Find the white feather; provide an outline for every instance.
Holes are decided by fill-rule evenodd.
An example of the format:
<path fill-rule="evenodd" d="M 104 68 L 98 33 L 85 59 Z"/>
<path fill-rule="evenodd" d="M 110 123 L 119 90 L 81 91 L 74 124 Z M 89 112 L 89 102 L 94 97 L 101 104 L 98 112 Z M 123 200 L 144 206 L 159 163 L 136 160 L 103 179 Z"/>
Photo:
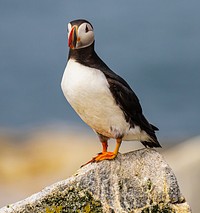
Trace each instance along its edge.
<path fill-rule="evenodd" d="M 126 121 L 123 113 L 116 103 L 109 89 L 109 85 L 104 74 L 100 71 L 96 69 L 87 67 L 80 64 L 71 59 L 70 59 L 65 69 L 61 84 L 62 89 L 65 96 L 68 101 L 77 113 L 82 119 L 86 123 L 93 129 L 97 132 L 101 134 L 110 138 L 116 138 L 121 135 L 124 135 L 123 140 L 140 140 L 144 141 L 147 140 L 148 136 L 145 131 L 141 131 L 140 127 L 130 128 L 130 125 Z"/>

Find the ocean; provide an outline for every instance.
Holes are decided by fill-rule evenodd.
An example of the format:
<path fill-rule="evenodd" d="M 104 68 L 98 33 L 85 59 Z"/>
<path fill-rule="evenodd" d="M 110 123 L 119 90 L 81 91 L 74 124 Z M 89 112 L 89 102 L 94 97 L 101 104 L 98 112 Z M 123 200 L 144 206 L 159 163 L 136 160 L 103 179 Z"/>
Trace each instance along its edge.
<path fill-rule="evenodd" d="M 67 23 L 74 19 L 83 18 L 88 20 L 93 24 L 95 31 L 95 41 L 96 51 L 111 69 L 123 77 L 135 91 L 140 100 L 144 113 L 148 120 L 160 129 L 159 136 L 166 139 L 190 137 L 200 134 L 200 82 L 200 15 L 199 11 L 200 5 L 199 1 L 180 0 L 176 1 L 146 1 L 142 0 L 134 1 L 91 1 L 87 0 L 83 1 L 24 0 L 12 1 L 0 0 L 0 112 L 0 129 L 23 129 L 52 124 L 59 124 L 76 125 L 84 129 L 86 126 L 75 113 L 63 96 L 60 86 L 62 76 L 67 60 L 68 51 L 67 42 Z"/>

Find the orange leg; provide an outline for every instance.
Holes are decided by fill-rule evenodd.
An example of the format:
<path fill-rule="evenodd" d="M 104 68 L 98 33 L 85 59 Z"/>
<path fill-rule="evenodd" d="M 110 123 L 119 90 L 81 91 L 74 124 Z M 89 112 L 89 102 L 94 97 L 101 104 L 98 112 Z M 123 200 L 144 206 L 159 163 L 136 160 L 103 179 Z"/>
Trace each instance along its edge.
<path fill-rule="evenodd" d="M 113 159 L 117 156 L 122 140 L 120 139 L 116 139 L 116 146 L 114 152 L 107 152 L 107 148 L 105 152 L 104 151 L 97 156 L 93 158 L 93 162 L 98 162 L 104 160 L 109 160 Z M 103 148 L 104 150 L 104 147 Z"/>
<path fill-rule="evenodd" d="M 120 139 L 116 139 L 116 146 L 114 152 L 107 152 L 107 146 L 108 148 L 107 142 L 102 142 L 103 149 L 102 153 L 100 153 L 95 157 L 90 160 L 90 161 L 83 165 L 84 166 L 92 162 L 98 162 L 104 160 L 110 160 L 114 159 L 117 155 L 122 141 L 121 137 Z"/>
<path fill-rule="evenodd" d="M 103 148 L 102 153 L 107 152 L 107 146 L 108 148 L 107 140 L 106 142 L 102 142 L 102 146 Z"/>

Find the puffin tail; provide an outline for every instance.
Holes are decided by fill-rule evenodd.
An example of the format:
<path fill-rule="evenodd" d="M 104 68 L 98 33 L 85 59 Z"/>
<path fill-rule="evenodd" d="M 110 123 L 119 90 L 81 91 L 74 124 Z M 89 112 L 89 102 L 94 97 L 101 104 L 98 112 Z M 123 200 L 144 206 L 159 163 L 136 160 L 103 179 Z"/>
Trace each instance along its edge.
<path fill-rule="evenodd" d="M 141 113 L 139 114 L 138 112 L 137 117 L 138 122 L 139 120 L 139 125 L 142 130 L 146 132 L 149 137 L 144 141 L 139 141 L 146 147 L 152 148 L 157 147 L 161 147 L 161 146 L 156 136 L 155 131 L 156 131 L 160 130 L 155 126 L 149 123 L 143 114 Z"/>
<path fill-rule="evenodd" d="M 141 141 L 142 144 L 146 147 L 152 148 L 157 147 L 162 147 L 159 142 L 156 136 L 155 131 L 156 131 L 160 130 L 155 126 L 151 124 L 149 125 L 152 127 L 152 131 L 149 131 L 148 133 L 150 137 L 150 140 L 148 141 Z"/>

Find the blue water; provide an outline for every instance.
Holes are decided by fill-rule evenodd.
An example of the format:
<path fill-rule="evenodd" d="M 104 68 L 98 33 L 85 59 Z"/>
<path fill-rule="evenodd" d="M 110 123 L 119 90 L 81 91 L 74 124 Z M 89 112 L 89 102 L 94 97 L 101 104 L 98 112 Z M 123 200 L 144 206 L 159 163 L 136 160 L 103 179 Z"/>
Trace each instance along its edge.
<path fill-rule="evenodd" d="M 68 21 L 79 18 L 84 18 L 90 20 L 95 28 L 96 44 L 96 50 L 105 62 L 116 72 L 126 79 L 140 99 L 146 117 L 154 124 L 160 128 L 160 137 L 168 138 L 181 137 L 190 137 L 199 134 L 200 126 L 200 82 L 200 1 L 177 0 L 173 1 L 159 1 L 155 0 L 149 1 L 140 0 L 118 1 L 114 0 L 108 1 L 92 1 L 86 0 L 82 1 L 24 0 L 13 1 L 7 0 L 0 0 L 0 128 L 23 128 L 29 126 L 46 125 L 50 123 L 74 123 L 83 127 L 85 126 L 67 103 L 62 94 L 60 84 L 68 53 L 66 29 Z"/>

